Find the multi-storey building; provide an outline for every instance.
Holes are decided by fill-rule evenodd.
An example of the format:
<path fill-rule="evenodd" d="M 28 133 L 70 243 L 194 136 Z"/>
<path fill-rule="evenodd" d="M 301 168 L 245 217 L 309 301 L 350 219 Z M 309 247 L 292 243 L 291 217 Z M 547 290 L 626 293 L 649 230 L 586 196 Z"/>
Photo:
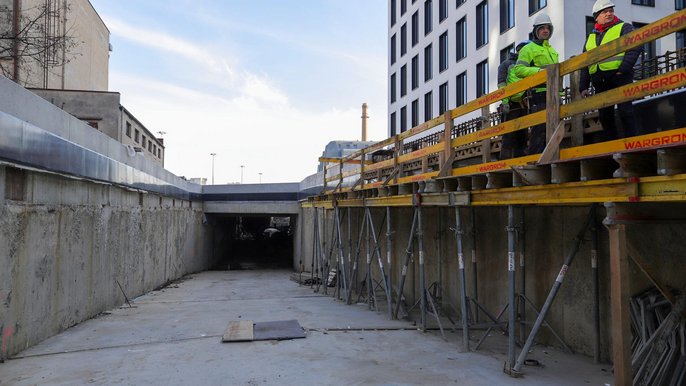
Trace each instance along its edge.
<path fill-rule="evenodd" d="M 125 108 L 120 104 L 120 93 L 108 91 L 108 65 L 111 48 L 109 42 L 110 32 L 89 0 L 0 0 L 0 74 L 4 75 L 102 132 L 130 147 L 131 151 L 149 158 L 164 166 L 164 143 L 141 123 Z"/>
<path fill-rule="evenodd" d="M 388 133 L 391 137 L 497 88 L 497 67 L 517 43 L 529 39 L 533 20 L 541 11 L 547 13 L 553 21 L 554 32 L 550 42 L 560 55 L 560 60 L 565 60 L 582 52 L 587 35 L 593 28 L 592 8 L 594 0 L 389 0 L 389 71 L 388 110 L 389 114 Z M 684 0 L 614 0 L 616 16 L 639 27 L 684 8 Z M 685 46 L 685 31 L 673 36 L 669 36 L 646 46 L 645 51 L 648 57 Z"/>

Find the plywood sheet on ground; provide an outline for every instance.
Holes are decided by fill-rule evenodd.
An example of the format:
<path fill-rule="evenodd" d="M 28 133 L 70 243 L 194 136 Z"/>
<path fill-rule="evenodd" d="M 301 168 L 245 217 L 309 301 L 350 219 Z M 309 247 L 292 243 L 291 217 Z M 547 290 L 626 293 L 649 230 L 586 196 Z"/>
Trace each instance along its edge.
<path fill-rule="evenodd" d="M 247 320 L 242 320 L 240 321 L 230 321 L 228 326 L 224 333 L 222 338 L 222 342 L 231 342 L 254 341 L 254 322 Z"/>

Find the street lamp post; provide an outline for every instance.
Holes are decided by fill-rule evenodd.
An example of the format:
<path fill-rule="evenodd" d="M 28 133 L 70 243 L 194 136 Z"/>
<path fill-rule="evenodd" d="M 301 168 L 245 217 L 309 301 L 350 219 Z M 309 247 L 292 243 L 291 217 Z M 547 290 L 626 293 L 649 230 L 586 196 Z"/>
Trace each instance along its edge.
<path fill-rule="evenodd" d="M 243 184 L 243 172 L 245 165 L 240 165 L 241 170 L 240 183 Z"/>
<path fill-rule="evenodd" d="M 216 154 L 217 153 L 210 153 L 210 154 L 212 157 L 212 175 L 211 173 L 212 181 L 212 185 L 214 185 L 214 162 Z"/>

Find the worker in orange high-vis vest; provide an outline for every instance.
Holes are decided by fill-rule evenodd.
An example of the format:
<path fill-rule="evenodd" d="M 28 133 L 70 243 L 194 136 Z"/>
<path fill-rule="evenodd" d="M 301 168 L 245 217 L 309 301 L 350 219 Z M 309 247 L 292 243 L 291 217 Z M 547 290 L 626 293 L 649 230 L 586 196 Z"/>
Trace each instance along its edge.
<path fill-rule="evenodd" d="M 590 92 L 589 88 L 592 83 L 597 94 L 617 87 L 633 83 L 633 68 L 642 50 L 641 46 L 633 49 L 608 58 L 581 70 L 580 81 L 581 97 L 587 97 Z M 624 35 L 634 31 L 634 27 L 629 23 L 625 23 L 616 16 L 614 12 L 615 4 L 610 0 L 597 0 L 593 7 L 593 16 L 596 22 L 594 30 L 589 34 L 583 50 L 585 52 L 619 38 Z M 618 111 L 623 133 L 620 133 L 615 121 L 615 105 L 599 109 L 599 118 L 604 130 L 596 136 L 594 142 L 606 141 L 623 137 L 631 137 L 639 134 L 638 126 L 635 119 L 633 104 L 629 101 L 617 105 Z"/>

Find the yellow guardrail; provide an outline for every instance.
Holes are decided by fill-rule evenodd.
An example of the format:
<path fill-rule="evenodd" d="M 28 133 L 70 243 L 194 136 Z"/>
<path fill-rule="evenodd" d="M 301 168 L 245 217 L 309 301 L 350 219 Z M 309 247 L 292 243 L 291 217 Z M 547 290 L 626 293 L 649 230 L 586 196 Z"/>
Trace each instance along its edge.
<path fill-rule="evenodd" d="M 560 157 L 558 130 L 562 119 L 605 107 L 686 86 L 686 68 L 681 68 L 583 99 L 576 100 L 564 105 L 560 103 L 559 93 L 561 81 L 563 77 L 597 62 L 686 28 L 686 10 L 681 10 L 634 31 L 620 38 L 557 64 L 549 66 L 543 71 L 469 102 L 397 135 L 376 143 L 343 158 L 319 160 L 333 164 L 324 168 L 324 190 L 329 192 L 378 187 L 391 183 L 397 184 L 420 181 L 432 178 L 476 174 L 500 169 L 497 165 L 504 167 L 535 162 L 544 162 L 569 157 L 570 151 L 565 151 L 566 157 Z M 541 123 L 546 123 L 546 137 L 548 146 L 542 155 L 532 155 L 512 160 L 485 163 L 478 165 L 453 169 L 454 149 L 467 144 L 487 141 L 494 137 L 524 129 Z M 450 136 L 455 120 L 480 109 L 485 113 L 490 113 L 489 106 L 517 93 L 527 90 L 545 82 L 548 89 L 548 110 L 534 113 L 489 127 L 484 127 L 474 132 L 454 138 Z M 402 149 L 404 140 L 418 135 L 440 125 L 445 126 L 438 143 L 404 154 L 399 154 Z M 432 154 L 439 154 L 441 170 L 410 176 L 401 176 L 397 167 L 405 163 L 419 161 Z M 364 173 L 380 170 L 394 167 L 391 180 L 365 183 Z M 367 156 L 378 150 L 392 145 L 394 150 L 393 158 L 377 162 L 366 160 Z M 344 178 L 360 176 L 354 186 L 344 189 L 342 185 Z M 344 164 L 357 164 L 361 166 L 347 171 L 342 170 Z M 338 167 L 338 174 L 327 176 L 327 172 Z M 329 188 L 332 182 L 338 182 L 334 189 Z"/>

